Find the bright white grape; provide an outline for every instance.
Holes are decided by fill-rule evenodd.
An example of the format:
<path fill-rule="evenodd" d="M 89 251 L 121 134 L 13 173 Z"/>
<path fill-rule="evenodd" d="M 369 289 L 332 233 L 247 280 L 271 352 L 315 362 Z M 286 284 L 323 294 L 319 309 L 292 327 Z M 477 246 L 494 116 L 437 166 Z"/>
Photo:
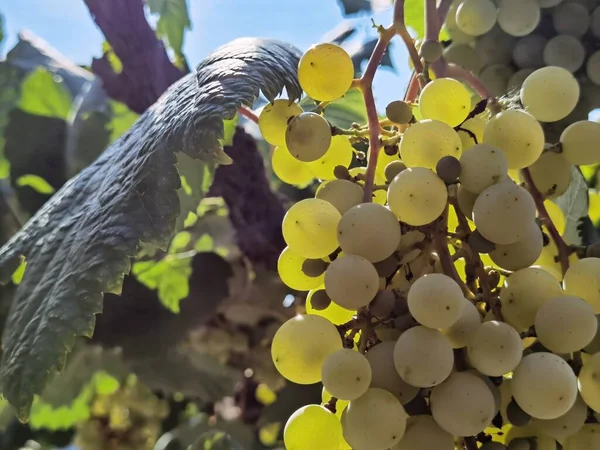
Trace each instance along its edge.
<path fill-rule="evenodd" d="M 454 361 L 454 356 L 452 348 L 448 340 L 441 332 L 421 326 L 417 326 L 409 329 L 401 335 L 396 343 L 394 351 L 394 361 L 396 369 L 403 380 L 414 386 L 421 387 L 430 387 L 442 383 L 451 373 Z"/>
<path fill-rule="evenodd" d="M 519 169 L 527 167 L 536 161 L 541 154 L 544 148 L 545 140 L 544 133 L 538 121 L 532 116 L 525 111 L 517 110 L 506 110 L 490 119 L 486 125 L 482 142 L 499 148 L 504 152 L 508 162 L 509 169 Z"/>
<path fill-rule="evenodd" d="M 463 299 L 463 307 L 458 320 L 448 328 L 439 329 L 448 339 L 453 348 L 462 348 L 467 345 L 478 329 L 481 323 L 481 316 L 474 304 L 470 301 L 466 299 Z"/>
<path fill-rule="evenodd" d="M 514 372 L 511 384 L 514 398 L 520 407 L 533 417 L 540 419 L 554 419 L 568 412 L 575 402 L 577 395 L 577 379 L 573 371 L 563 358 L 552 353 L 540 352 L 525 356 Z"/>
<path fill-rule="evenodd" d="M 493 394 L 485 383 L 477 376 L 468 372 L 455 372 L 442 384 L 433 388 L 430 398 L 430 403 L 433 419 L 445 430 L 454 436 L 468 436 L 477 434 L 489 425 L 494 416 L 495 406 Z"/>
<path fill-rule="evenodd" d="M 580 88 L 578 82 L 569 71 L 561 67 L 549 66 L 537 70 L 527 77 L 521 88 L 520 95 L 521 101 L 529 113 L 538 120 L 544 122 L 553 122 L 564 118 L 573 111 L 579 99 L 580 93 Z"/>
<path fill-rule="evenodd" d="M 329 265 L 325 273 L 325 288 L 327 293 L 333 302 L 342 307 L 351 310 L 356 310 L 368 304 L 375 296 L 379 288 L 379 277 L 375 268 L 367 259 L 357 255 L 345 255 L 337 258 Z"/>
<path fill-rule="evenodd" d="M 311 290 L 323 284 L 324 277 L 323 275 L 315 277 L 307 276 L 302 270 L 302 266 L 306 259 L 296 253 L 287 246 L 282 252 L 278 260 L 278 273 L 282 281 L 290 288 L 301 291 Z"/>
<path fill-rule="evenodd" d="M 562 154 L 551 152 L 545 152 L 540 157 L 529 169 L 534 184 L 539 191 L 549 198 L 553 198 L 561 195 L 567 190 L 572 180 L 572 169 L 571 165 Z"/>
<path fill-rule="evenodd" d="M 338 225 L 338 239 L 341 249 L 347 254 L 352 254 L 361 256 L 372 262 L 382 261 L 392 255 L 400 245 L 401 233 L 399 224 L 395 214 L 385 207 L 376 203 L 363 203 L 349 209 L 342 217 Z"/>
<path fill-rule="evenodd" d="M 450 277 L 443 274 L 428 274 L 419 278 L 410 288 L 407 295 L 408 307 L 411 314 L 419 323 L 430 328 L 446 328 L 452 326 L 458 319 L 462 311 L 464 297 L 460 286 Z"/>
<path fill-rule="evenodd" d="M 468 357 L 472 366 L 480 372 L 489 376 L 501 376 L 515 369 L 521 360 L 522 356 L 522 345 L 520 336 L 514 328 L 506 323 L 495 321 L 490 321 L 484 323 L 478 328 L 467 346 Z"/>
<path fill-rule="evenodd" d="M 461 164 L 461 172 L 459 179 L 462 186 L 473 193 L 480 193 L 506 176 L 508 172 L 508 165 L 507 160 L 504 154 L 500 149 L 488 144 L 479 144 L 471 147 L 463 153 L 460 160 Z"/>

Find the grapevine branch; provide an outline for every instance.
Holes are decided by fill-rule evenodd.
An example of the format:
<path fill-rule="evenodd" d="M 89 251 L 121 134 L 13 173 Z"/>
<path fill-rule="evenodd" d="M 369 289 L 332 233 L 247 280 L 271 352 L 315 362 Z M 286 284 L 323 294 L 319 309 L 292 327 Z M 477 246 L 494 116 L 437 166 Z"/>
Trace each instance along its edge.
<path fill-rule="evenodd" d="M 242 116 L 247 118 L 255 123 L 258 123 L 258 117 L 254 111 L 253 111 L 249 108 L 245 106 L 241 106 L 238 110 L 238 113 Z"/>
<path fill-rule="evenodd" d="M 526 185 L 535 203 L 540 219 L 547 228 L 551 237 L 558 249 L 558 259 L 561 266 L 563 276 L 569 267 L 569 257 L 571 250 L 562 237 L 551 219 L 547 210 L 544 204 L 544 198 L 542 194 L 535 185 L 529 169 L 525 168 L 521 172 Z"/>

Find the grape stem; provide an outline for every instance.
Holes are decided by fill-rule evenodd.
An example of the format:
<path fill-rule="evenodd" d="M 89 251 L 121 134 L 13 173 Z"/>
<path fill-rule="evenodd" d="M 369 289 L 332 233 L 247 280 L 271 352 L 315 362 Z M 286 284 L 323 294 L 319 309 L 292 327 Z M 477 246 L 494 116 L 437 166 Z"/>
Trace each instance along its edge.
<path fill-rule="evenodd" d="M 562 275 L 564 275 L 569 267 L 569 256 L 572 250 L 565 242 L 552 221 L 544 204 L 544 197 L 537 188 L 534 183 L 529 168 L 521 169 L 521 174 L 528 190 L 532 196 L 538 212 L 539 218 L 549 231 L 550 235 L 558 250 L 558 261 L 561 266 Z"/>
<path fill-rule="evenodd" d="M 241 106 L 238 110 L 238 113 L 242 116 L 256 123 L 258 123 L 259 118 L 257 114 L 249 108 L 245 106 Z"/>
<path fill-rule="evenodd" d="M 492 94 L 488 90 L 480 79 L 475 75 L 471 72 L 455 64 L 451 63 L 446 63 L 446 75 L 453 78 L 462 79 L 466 83 L 480 96 L 485 99 L 489 99 L 493 98 Z"/>
<path fill-rule="evenodd" d="M 414 41 L 406 29 L 404 13 L 404 0 L 396 0 L 394 6 L 393 21 L 393 25 L 391 28 L 395 30 L 395 33 L 399 35 L 405 43 L 415 70 L 418 74 L 423 72 L 423 66 L 415 46 Z"/>
<path fill-rule="evenodd" d="M 413 71 L 404 97 L 404 102 L 411 103 L 415 102 L 419 92 L 419 84 L 418 80 L 417 73 Z"/>

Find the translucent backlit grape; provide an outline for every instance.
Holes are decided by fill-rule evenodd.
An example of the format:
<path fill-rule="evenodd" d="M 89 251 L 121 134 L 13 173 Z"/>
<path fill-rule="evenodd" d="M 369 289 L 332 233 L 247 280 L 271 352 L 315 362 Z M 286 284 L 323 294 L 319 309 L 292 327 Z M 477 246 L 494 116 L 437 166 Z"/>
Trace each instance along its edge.
<path fill-rule="evenodd" d="M 300 60 L 298 68 L 298 77 L 301 86 L 308 96 L 319 101 L 331 101 L 341 97 L 347 92 L 350 87 L 354 77 L 354 66 L 350 57 L 344 49 L 334 44 L 328 43 L 321 43 L 309 48 L 303 55 Z"/>
<path fill-rule="evenodd" d="M 279 146 L 274 149 L 272 154 L 271 161 L 272 168 L 276 176 L 285 183 L 300 187 L 304 187 L 311 183 L 314 177 L 306 164 L 299 160 L 293 157 L 287 148 L 283 146 Z"/>
<path fill-rule="evenodd" d="M 320 405 L 306 405 L 299 409 L 290 416 L 286 423 L 283 435 L 286 450 L 313 450 L 317 448 L 323 448 L 338 449 L 343 439 L 342 436 L 342 427 L 340 421 L 334 414 L 324 407 Z"/>
<path fill-rule="evenodd" d="M 278 260 L 278 273 L 282 281 L 289 287 L 296 290 L 304 291 L 313 289 L 323 284 L 324 279 L 324 275 L 313 277 L 307 276 L 302 270 L 302 266 L 306 259 L 294 252 L 288 247 L 286 247 L 281 254 Z"/>
<path fill-rule="evenodd" d="M 453 127 L 462 123 L 466 118 L 470 111 L 471 103 L 471 96 L 465 87 L 458 81 L 451 78 L 440 78 L 434 80 L 426 85 L 419 97 L 419 107 L 423 118 L 438 120 L 447 124 Z"/>
<path fill-rule="evenodd" d="M 353 153 L 353 148 L 348 139 L 347 136 L 333 136 L 328 149 L 324 155 L 315 161 L 309 162 L 307 166 L 314 177 L 324 180 L 335 180 L 334 170 L 336 166 L 348 167 L 352 161 Z"/>
<path fill-rule="evenodd" d="M 312 314 L 323 317 L 335 325 L 343 324 L 352 319 L 356 312 L 344 308 L 332 302 L 324 310 L 315 310 L 312 306 L 312 298 L 316 291 L 320 290 L 324 290 L 324 286 L 311 290 L 308 295 L 306 301 L 306 314 Z"/>
<path fill-rule="evenodd" d="M 600 313 L 600 258 L 584 258 L 571 264 L 564 277 L 563 285 L 565 290 L 568 294 L 582 298 L 591 305 L 596 313 Z"/>
<path fill-rule="evenodd" d="M 296 103 L 287 99 L 278 99 L 264 107 L 259 117 L 258 124 L 262 135 L 265 140 L 272 145 L 281 146 L 285 145 L 285 135 L 287 126 L 290 120 L 303 112 L 302 108 Z"/>
<path fill-rule="evenodd" d="M 461 154 L 462 147 L 462 143 L 459 136 L 453 128 L 445 123 L 438 120 L 425 119 L 411 125 L 407 129 L 404 133 L 400 145 L 400 152 L 402 161 L 409 167 L 422 167 L 434 169 L 441 158 L 445 156 L 452 156 L 459 158 Z"/>

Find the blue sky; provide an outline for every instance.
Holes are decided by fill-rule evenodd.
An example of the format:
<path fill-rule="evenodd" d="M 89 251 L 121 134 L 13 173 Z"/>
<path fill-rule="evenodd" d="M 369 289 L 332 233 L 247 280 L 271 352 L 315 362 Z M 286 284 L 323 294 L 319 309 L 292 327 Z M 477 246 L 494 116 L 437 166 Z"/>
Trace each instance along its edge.
<path fill-rule="evenodd" d="M 217 47 L 237 37 L 252 36 L 277 38 L 291 43 L 302 49 L 322 40 L 323 36 L 342 21 L 343 17 L 336 0 L 188 0 L 192 29 L 185 36 L 184 51 L 191 66 L 195 65 Z M 83 0 L 7 0 L 0 9 L 5 16 L 8 40 L 4 45 L 4 52 L 14 45 L 18 30 L 28 29 L 39 35 L 71 59 L 80 64 L 89 64 L 93 56 L 99 56 L 103 37 L 91 19 Z M 383 107 L 387 102 L 402 97 L 408 77 L 407 56 L 400 43 L 396 45 L 392 57 L 397 66 L 402 68 L 400 76 L 388 70 L 380 70 L 376 78 L 375 90 L 378 106 Z M 374 16 L 378 23 L 387 24 L 390 20 L 390 12 L 383 12 Z M 356 19 L 368 30 L 368 17 Z"/>

